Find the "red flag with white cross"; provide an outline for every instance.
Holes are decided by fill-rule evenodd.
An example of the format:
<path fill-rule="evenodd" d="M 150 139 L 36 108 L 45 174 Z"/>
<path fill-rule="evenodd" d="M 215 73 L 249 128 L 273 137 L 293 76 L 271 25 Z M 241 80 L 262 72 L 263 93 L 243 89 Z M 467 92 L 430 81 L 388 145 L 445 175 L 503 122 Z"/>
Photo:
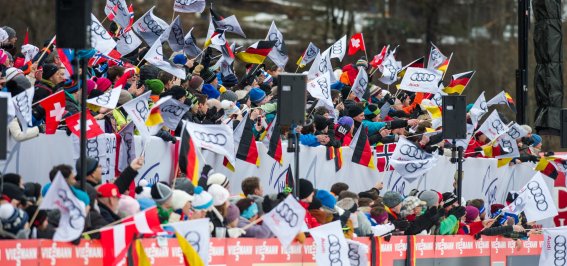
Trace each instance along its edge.
<path fill-rule="evenodd" d="M 351 38 L 349 42 L 349 46 L 348 53 L 349 55 L 353 55 L 360 50 L 365 52 L 366 50 L 362 33 L 355 33 Z"/>
<path fill-rule="evenodd" d="M 92 115 L 87 111 L 86 130 L 87 139 L 94 138 L 104 133 Z M 67 126 L 71 132 L 75 134 L 76 136 L 80 137 L 81 126 L 80 125 L 80 117 L 81 113 L 77 113 L 65 119 Z"/>
<path fill-rule="evenodd" d="M 46 98 L 39 103 L 45 111 L 45 134 L 54 134 L 66 111 L 65 109 L 66 105 L 65 96 L 64 91 L 62 90 Z"/>

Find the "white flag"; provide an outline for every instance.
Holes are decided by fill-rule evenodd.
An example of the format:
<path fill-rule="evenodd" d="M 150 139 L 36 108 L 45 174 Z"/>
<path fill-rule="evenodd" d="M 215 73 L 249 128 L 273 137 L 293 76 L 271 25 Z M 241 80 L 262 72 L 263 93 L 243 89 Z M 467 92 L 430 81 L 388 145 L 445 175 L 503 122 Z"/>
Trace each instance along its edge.
<path fill-rule="evenodd" d="M 263 223 L 276 235 L 285 250 L 289 246 L 298 233 L 301 231 L 303 222 L 306 214 L 306 211 L 291 194 L 287 198 L 268 213 L 264 215 Z"/>
<path fill-rule="evenodd" d="M 159 106 L 162 118 L 163 118 L 165 126 L 172 130 L 176 129 L 179 123 L 185 114 L 189 110 L 189 106 L 186 105 L 178 100 L 172 98 Z"/>
<path fill-rule="evenodd" d="M 148 103 L 151 91 L 149 91 L 129 101 L 121 107 L 126 111 L 142 137 L 145 138 L 150 136 L 149 128 L 145 123 L 150 111 Z"/>
<path fill-rule="evenodd" d="M 79 201 L 59 171 L 53 180 L 50 187 L 44 197 L 39 208 L 45 210 L 59 210 L 61 215 L 60 217 L 59 224 L 54 235 L 53 240 L 55 241 L 70 242 L 78 239 L 81 235 L 84 229 L 86 213 L 85 210 L 85 205 L 80 199 Z"/>
<path fill-rule="evenodd" d="M 205 265 L 208 265 L 209 259 L 210 234 L 209 229 L 209 218 L 205 218 L 201 219 L 191 220 L 173 223 L 168 224 L 167 226 L 171 226 L 176 232 L 185 237 L 185 238 L 198 253 Z"/>
<path fill-rule="evenodd" d="M 319 54 L 320 53 L 320 49 L 317 47 L 311 42 L 310 42 L 307 48 L 300 59 L 301 59 L 298 64 L 298 65 L 302 67 L 313 61 Z"/>
<path fill-rule="evenodd" d="M 121 84 L 120 86 L 117 87 L 109 90 L 108 90 L 103 94 L 97 97 L 93 98 L 87 100 L 87 104 L 88 103 L 98 106 L 110 109 L 112 109 L 116 108 L 122 88 Z"/>
<path fill-rule="evenodd" d="M 495 140 L 499 136 L 505 133 L 509 130 L 508 126 L 502 121 L 496 110 L 494 110 L 479 128 L 478 131 L 483 133 L 485 136 L 491 140 Z"/>
<path fill-rule="evenodd" d="M 205 125 L 188 122 L 186 124 L 186 128 L 192 138 L 193 141 L 196 146 L 210 150 L 221 155 L 226 156 L 233 166 L 235 163 L 235 148 L 232 128 L 225 124 L 216 125 Z"/>
<path fill-rule="evenodd" d="M 14 97 L 12 97 L 12 102 L 16 111 L 16 114 L 24 132 L 30 127 L 32 127 L 32 103 L 34 95 L 34 87 L 30 87 L 32 88 L 27 89 Z"/>
<path fill-rule="evenodd" d="M 270 141 L 271 138 L 275 129 L 277 126 L 277 113 L 274 117 L 274 118 L 270 124 L 268 126 L 266 130 L 266 133 L 263 139 L 259 140 L 263 143 L 267 150 L 269 149 Z"/>
<path fill-rule="evenodd" d="M 246 36 L 243 31 L 235 15 L 230 16 L 218 21 L 215 21 L 217 27 L 216 28 L 220 30 L 226 30 L 226 32 L 234 33 L 241 36 L 241 37 L 246 38 Z"/>
<path fill-rule="evenodd" d="M 489 107 L 493 105 L 506 104 L 506 105 L 508 104 L 505 91 L 502 91 L 487 102 L 487 106 Z"/>
<path fill-rule="evenodd" d="M 507 134 L 503 134 L 498 138 L 497 142 L 501 149 L 503 154 L 501 155 L 496 156 L 494 157 L 498 159 L 503 158 L 513 158 L 520 157 L 519 149 L 516 141 Z"/>
<path fill-rule="evenodd" d="M 196 42 L 196 38 L 195 38 L 192 33 L 193 29 L 192 27 L 191 30 L 185 35 L 184 40 L 184 53 L 190 57 L 196 57 L 203 52 L 202 51 L 197 45 Z"/>
<path fill-rule="evenodd" d="M 21 52 L 24 56 L 24 64 L 25 64 L 30 61 L 38 54 L 39 50 L 39 48 L 33 45 L 29 44 L 22 45 Z"/>
<path fill-rule="evenodd" d="M 279 67 L 284 68 L 287 63 L 289 59 L 287 54 L 287 50 L 283 36 L 276 26 L 273 20 L 271 26 L 266 37 L 266 40 L 275 41 L 275 45 L 268 55 L 269 58 Z"/>
<path fill-rule="evenodd" d="M 160 39 L 157 39 L 148 51 L 144 57 L 146 61 L 162 70 L 171 74 L 181 79 L 186 79 L 186 73 L 184 68 L 177 66 L 169 61 L 165 61 L 163 55 L 163 47 Z"/>
<path fill-rule="evenodd" d="M 402 69 L 402 65 L 401 61 L 396 61 L 394 54 L 395 54 L 395 50 L 390 52 L 389 53 L 379 67 L 380 72 L 381 70 L 382 76 L 379 80 L 383 83 L 388 85 L 392 84 L 396 82 L 398 78 L 398 74 Z M 407 76 L 407 71 L 406 74 Z"/>
<path fill-rule="evenodd" d="M 431 45 L 432 45 L 429 56 L 428 64 L 427 68 L 430 69 L 437 69 L 440 65 L 444 63 L 447 58 L 446 56 L 442 54 L 440 50 L 432 43 Z"/>
<path fill-rule="evenodd" d="M 119 133 L 121 138 L 119 154 L 118 165 L 118 171 L 124 171 L 136 157 L 134 138 L 134 123 L 128 123 Z"/>
<path fill-rule="evenodd" d="M 176 52 L 183 50 L 184 46 L 184 36 L 182 27 L 179 16 L 177 16 L 169 26 L 162 34 L 160 37 L 161 43 L 167 41 L 171 49 Z"/>
<path fill-rule="evenodd" d="M 175 12 L 186 13 L 201 13 L 205 10 L 206 4 L 205 0 L 175 0 L 174 5 L 174 10 Z"/>
<path fill-rule="evenodd" d="M 349 249 L 348 256 L 350 261 L 350 265 L 353 266 L 365 266 L 369 264 L 368 261 L 368 253 L 369 249 L 367 245 L 361 243 L 353 240 L 350 240 L 346 239 Z"/>
<path fill-rule="evenodd" d="M 132 29 L 131 28 L 129 29 L 124 31 L 122 35 L 119 37 L 116 48 L 118 52 L 122 55 L 127 55 L 138 48 L 142 43 L 142 40 L 135 34 L 134 33 Z"/>
<path fill-rule="evenodd" d="M 363 67 L 359 67 L 358 75 L 357 76 L 352 86 L 351 91 L 359 100 L 363 100 L 364 99 L 364 95 L 367 89 L 368 81 L 368 75 L 364 69 Z"/>
<path fill-rule="evenodd" d="M 94 14 L 91 14 L 91 43 L 92 47 L 103 54 L 107 55 L 115 48 L 117 44 L 104 27 L 98 20 Z"/>
<path fill-rule="evenodd" d="M 132 25 L 133 29 L 148 45 L 152 45 L 158 40 L 161 35 L 169 25 L 164 21 L 153 14 L 153 9 L 156 7 L 154 6 L 149 10 Z"/>
<path fill-rule="evenodd" d="M 537 172 L 532 179 L 517 193 L 519 194 L 515 201 L 505 207 L 505 210 L 518 214 L 523 211 L 525 214 L 527 222 L 538 221 L 553 217 L 557 215 L 558 211 L 552 197 L 550 192 L 541 172 Z"/>
<path fill-rule="evenodd" d="M 416 92 L 435 93 L 439 91 L 439 84 L 442 78 L 442 72 L 436 70 L 420 68 L 408 67 L 404 76 L 400 84 L 400 89 L 408 91 Z"/>
<path fill-rule="evenodd" d="M 528 133 L 526 130 L 515 122 L 514 122 L 510 125 L 509 126 L 509 130 L 507 131 L 507 135 L 511 137 L 511 138 L 515 140 L 523 137 L 527 135 Z"/>
<path fill-rule="evenodd" d="M 404 177 L 419 177 L 428 171 L 436 165 L 438 157 L 426 152 L 411 142 L 404 138 L 400 138 L 393 154 L 390 158 L 390 163 L 399 174 Z"/>
<path fill-rule="evenodd" d="M 326 105 L 330 107 L 334 107 L 331 95 L 331 78 L 330 80 L 331 72 L 326 72 L 326 73 L 307 83 L 307 90 L 311 95 L 313 97 L 320 100 Z"/>
<path fill-rule="evenodd" d="M 107 17 L 114 16 L 112 20 L 122 27 L 122 28 L 126 28 L 129 26 L 130 22 L 130 13 L 128 9 L 128 7 L 125 0 L 107 0 L 105 6 L 104 11 Z"/>
<path fill-rule="evenodd" d="M 484 90 L 478 97 L 470 111 L 470 117 L 473 125 L 476 127 L 478 123 L 482 116 L 488 112 L 488 109 L 486 101 L 484 94 Z"/>
<path fill-rule="evenodd" d="M 539 260 L 539 266 L 560 265 L 567 265 L 567 229 L 566 225 L 561 227 L 543 229 L 543 243 L 541 252 Z"/>
<path fill-rule="evenodd" d="M 349 247 L 344 236 L 340 222 L 340 220 L 319 226 L 309 230 L 314 240 L 316 247 L 315 260 L 318 265 L 350 265 L 350 260 L 348 255 Z"/>
<path fill-rule="evenodd" d="M 332 45 L 330 49 L 331 58 L 337 58 L 342 62 L 343 59 L 347 49 L 347 37 L 345 34 L 344 36 Z"/>
<path fill-rule="evenodd" d="M 316 55 L 313 64 L 312 64 L 308 73 L 308 80 L 311 80 L 321 76 L 322 75 L 328 72 L 332 73 L 333 71 L 329 56 L 330 48 L 321 54 Z M 330 75 L 331 84 L 335 82 L 335 78 L 334 73 Z"/>

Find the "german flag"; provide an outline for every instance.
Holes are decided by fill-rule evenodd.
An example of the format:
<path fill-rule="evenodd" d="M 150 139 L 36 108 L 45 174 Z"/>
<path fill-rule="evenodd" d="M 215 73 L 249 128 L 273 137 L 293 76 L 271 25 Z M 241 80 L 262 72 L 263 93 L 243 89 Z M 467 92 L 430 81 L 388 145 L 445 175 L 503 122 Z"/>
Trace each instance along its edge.
<path fill-rule="evenodd" d="M 241 134 L 239 144 L 237 150 L 236 158 L 248 162 L 257 166 L 260 164 L 258 150 L 257 151 L 256 140 L 252 131 L 253 125 L 253 121 L 246 116 L 240 123 L 245 123 L 243 129 L 242 127 L 242 132 L 236 133 L 234 134 Z"/>
<path fill-rule="evenodd" d="M 549 177 L 555 180 L 562 173 L 560 173 L 552 162 L 555 158 L 550 158 L 542 157 L 538 163 L 535 168 L 535 170 L 540 172 Z"/>
<path fill-rule="evenodd" d="M 283 159 L 282 142 L 280 137 L 280 133 L 279 128 L 275 128 L 270 136 L 268 152 L 268 155 L 276 160 L 280 165 L 283 164 Z M 276 124 L 271 126 L 276 127 Z M 258 164 L 256 165 L 259 165 L 259 161 Z"/>
<path fill-rule="evenodd" d="M 438 68 L 437 66 L 437 70 L 442 71 L 444 75 L 446 73 L 451 60 L 453 54 L 451 53 L 450 57 L 443 62 Z"/>
<path fill-rule="evenodd" d="M 333 149 L 335 150 L 335 158 L 334 156 L 335 168 L 336 172 L 337 172 L 342 168 L 343 162 L 342 148 Z"/>
<path fill-rule="evenodd" d="M 456 93 L 460 95 L 464 90 L 475 73 L 475 71 L 470 71 L 462 73 L 453 75 L 450 84 L 442 90 L 446 93 L 451 94 Z"/>
<path fill-rule="evenodd" d="M 152 265 L 145 251 L 142 243 L 140 239 L 136 239 L 134 244 L 130 245 L 130 247 L 128 252 L 127 261 L 127 265 L 146 266 L 150 266 Z"/>
<path fill-rule="evenodd" d="M 506 101 L 510 109 L 515 113 L 516 113 L 516 109 L 514 101 L 512 97 L 506 92 L 505 93 Z"/>
<path fill-rule="evenodd" d="M 145 120 L 146 125 L 150 127 L 158 125 L 164 122 L 163 118 L 161 114 L 160 109 L 159 107 L 153 106 L 155 107 L 151 109 L 148 117 L 146 121 Z"/>
<path fill-rule="evenodd" d="M 372 151 L 370 145 L 368 141 L 368 137 L 364 126 L 360 126 L 357 132 L 353 138 L 350 147 L 353 151 L 352 162 L 360 164 L 368 167 L 374 170 L 375 166 Z"/>
<path fill-rule="evenodd" d="M 333 160 L 335 157 L 335 148 L 331 146 L 327 146 L 329 147 L 326 147 L 326 160 Z"/>
<path fill-rule="evenodd" d="M 502 156 L 508 154 L 507 152 L 502 149 L 500 145 L 498 145 L 495 147 L 491 144 L 490 144 L 482 147 L 483 151 L 485 157 L 493 158 L 498 156 Z"/>
<path fill-rule="evenodd" d="M 183 254 L 184 264 L 186 266 L 204 266 L 205 264 L 198 253 L 185 238 L 185 237 L 176 232 L 175 235 L 179 244 L 179 246 Z"/>
<path fill-rule="evenodd" d="M 230 162 L 227 157 L 224 157 L 223 160 L 223 166 L 224 166 L 232 172 L 235 172 L 235 168 Z"/>
<path fill-rule="evenodd" d="M 198 148 L 194 144 L 188 131 L 184 127 L 181 140 L 179 160 L 179 165 L 181 172 L 185 173 L 194 185 L 197 186 L 200 175 L 199 170 Z"/>
<path fill-rule="evenodd" d="M 421 57 L 421 58 L 415 60 L 402 68 L 402 69 L 398 74 L 398 78 L 401 79 L 402 79 L 406 72 L 407 68 L 411 67 L 420 68 L 424 68 L 425 64 L 425 57 Z"/>
<path fill-rule="evenodd" d="M 252 45 L 244 51 L 236 54 L 236 58 L 237 58 L 246 63 L 255 64 L 262 64 L 275 45 L 276 41 L 258 41 Z"/>
<path fill-rule="evenodd" d="M 286 173 L 286 181 L 285 179 L 286 184 L 286 188 L 289 188 L 292 192 L 295 186 L 295 181 L 294 179 L 292 169 L 290 164 Z"/>

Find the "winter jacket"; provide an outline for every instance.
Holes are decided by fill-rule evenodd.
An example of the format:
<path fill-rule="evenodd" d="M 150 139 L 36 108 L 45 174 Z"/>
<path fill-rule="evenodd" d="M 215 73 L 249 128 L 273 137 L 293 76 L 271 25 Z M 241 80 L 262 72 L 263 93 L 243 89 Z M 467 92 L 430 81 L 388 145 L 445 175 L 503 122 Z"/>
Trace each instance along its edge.
<path fill-rule="evenodd" d="M 455 216 L 454 215 L 450 215 L 444 219 L 440 224 L 439 233 L 441 235 L 453 235 L 457 233 L 459 226 L 459 222 Z"/>
<path fill-rule="evenodd" d="M 300 142 L 303 146 L 304 145 L 312 147 L 316 147 L 320 145 L 320 144 L 315 135 L 313 134 L 301 134 L 300 137 Z"/>
<path fill-rule="evenodd" d="M 305 222 L 307 226 L 309 229 L 314 228 L 320 225 L 320 223 L 310 214 L 308 209 L 309 205 L 309 203 L 302 201 L 298 202 L 304 207 L 306 211 Z"/>
<path fill-rule="evenodd" d="M 109 223 L 112 223 L 120 220 L 121 218 L 115 213 L 106 206 L 106 205 L 99 202 L 98 205 L 100 212 L 101 216 Z"/>
<path fill-rule="evenodd" d="M 21 142 L 34 138 L 39 136 L 39 128 L 37 127 L 28 128 L 25 132 L 23 131 L 17 118 L 14 118 L 8 125 L 8 127 L 10 134 L 16 141 Z"/>
<path fill-rule="evenodd" d="M 64 92 L 65 94 L 66 103 L 65 109 L 67 112 L 65 116 L 66 117 L 68 117 L 72 115 L 80 112 L 80 109 L 78 101 L 75 99 L 73 95 L 66 92 Z"/>
<path fill-rule="evenodd" d="M 354 231 L 357 236 L 368 236 L 372 234 L 371 224 L 365 213 L 361 211 L 356 211 L 355 216 L 357 220 L 357 226 L 355 226 Z"/>
<path fill-rule="evenodd" d="M 261 239 L 266 238 L 270 238 L 274 236 L 270 229 L 264 224 L 258 225 L 260 224 L 256 224 L 246 229 L 246 233 L 241 237 L 259 238 Z M 242 217 L 239 217 L 238 224 L 237 226 L 240 228 L 243 228 L 247 226 L 251 223 L 250 221 Z"/>

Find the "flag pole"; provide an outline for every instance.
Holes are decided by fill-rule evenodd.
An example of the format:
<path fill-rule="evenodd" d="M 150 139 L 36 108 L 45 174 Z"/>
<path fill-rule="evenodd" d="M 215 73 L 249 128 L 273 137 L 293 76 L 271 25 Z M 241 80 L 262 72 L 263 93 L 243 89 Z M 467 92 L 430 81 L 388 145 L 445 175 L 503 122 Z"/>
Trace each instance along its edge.
<path fill-rule="evenodd" d="M 300 68 L 300 65 L 298 65 L 295 71 L 296 74 L 299 70 Z"/>
<path fill-rule="evenodd" d="M 171 17 L 171 21 L 172 23 L 175 17 L 175 13 L 176 14 L 175 10 L 173 10 L 172 19 Z"/>
<path fill-rule="evenodd" d="M 52 38 L 50 42 L 44 50 L 36 62 L 40 62 L 53 43 L 55 42 L 56 36 L 55 34 L 53 38 Z"/>
<path fill-rule="evenodd" d="M 364 45 L 364 51 L 366 59 L 368 62 L 368 57 L 367 53 L 366 49 L 367 51 L 366 46 L 364 40 L 363 33 L 361 33 L 362 40 Z"/>

